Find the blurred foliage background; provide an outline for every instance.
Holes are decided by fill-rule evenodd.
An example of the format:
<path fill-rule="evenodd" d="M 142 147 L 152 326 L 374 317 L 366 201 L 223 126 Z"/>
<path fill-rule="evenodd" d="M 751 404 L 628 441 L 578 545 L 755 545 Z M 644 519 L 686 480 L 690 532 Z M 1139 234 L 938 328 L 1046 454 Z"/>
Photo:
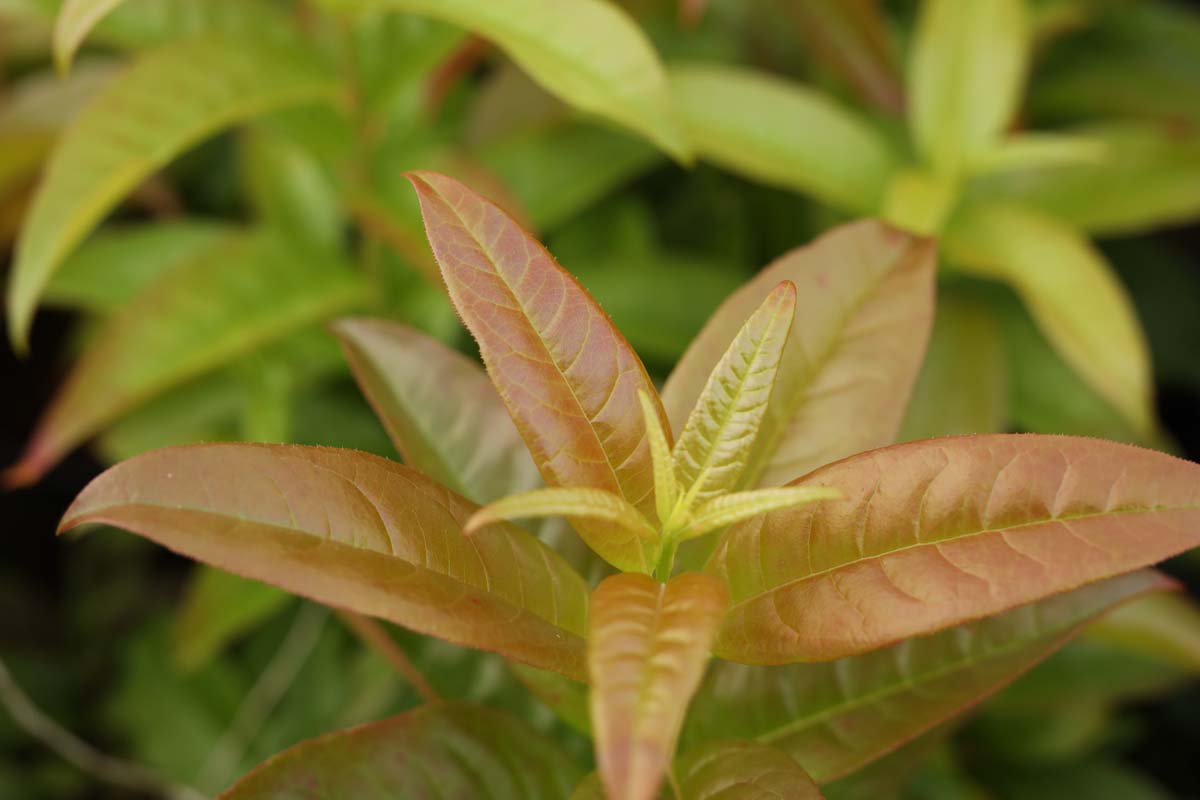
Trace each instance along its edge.
<path fill-rule="evenodd" d="M 274 0 L 128 0 L 98 22 L 68 71 L 56 71 L 52 40 L 57 0 L 0 0 L 0 245 L 11 268 L 7 321 L 15 346 L 3 348 L 0 464 L 16 464 L 0 502 L 0 651 L 8 672 L 0 688 L 19 685 L 47 715 L 100 749 L 149 769 L 160 783 L 213 794 L 258 761 L 301 739 L 412 706 L 418 697 L 379 655 L 322 609 L 214 570 L 195 567 L 117 531 L 57 541 L 57 516 L 100 466 L 156 446 L 203 440 L 285 441 L 353 447 L 395 457 L 323 324 L 355 312 L 403 320 L 469 352 L 471 345 L 441 293 L 403 170 L 432 167 L 457 176 L 507 206 L 597 297 L 660 379 L 717 304 L 765 263 L 842 221 L 871 214 L 943 239 L 938 322 L 903 436 L 1018 430 L 1096 435 L 1200 456 L 1200 4 L 1165 0 L 1038 0 L 962 4 L 897 0 L 627 0 L 623 4 L 665 64 L 673 121 L 592 102 L 547 83 L 545 69 L 486 25 L 463 24 L 452 12 L 404 13 L 387 4 Z M 953 728 L 931 733 L 830 790 L 830 797 L 989 798 L 1200 798 L 1200 611 L 1182 599 L 1115 617 L 1070 645 Z M 397 640 L 443 692 L 521 709 L 587 757 L 587 744 L 532 701 L 497 659 L 397 632 Z M 130 796 L 61 759 L 0 712 L 0 799 Z M 1197 589 L 1200 562 L 1188 556 L 1168 568 Z M 691 142 L 699 158 L 689 164 L 679 142 Z"/>

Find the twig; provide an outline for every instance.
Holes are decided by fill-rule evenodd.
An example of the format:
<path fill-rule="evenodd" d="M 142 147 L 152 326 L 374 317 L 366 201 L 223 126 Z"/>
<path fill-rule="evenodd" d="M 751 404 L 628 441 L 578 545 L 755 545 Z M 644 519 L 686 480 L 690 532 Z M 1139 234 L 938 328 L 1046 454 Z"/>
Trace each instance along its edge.
<path fill-rule="evenodd" d="M 337 610 L 338 615 L 349 628 L 365 643 L 381 655 L 405 677 L 426 703 L 432 704 L 441 702 L 442 698 L 383 627 L 375 620 L 347 610 Z"/>
<path fill-rule="evenodd" d="M 297 675 L 315 648 L 328 616 L 326 607 L 306 603 L 300 609 L 282 643 L 255 683 L 247 693 L 229 725 L 214 745 L 197 775 L 195 783 L 204 788 L 225 784 L 270 715 L 294 681 Z"/>
<path fill-rule="evenodd" d="M 82 771 L 104 782 L 135 792 L 149 794 L 179 800 L 204 800 L 203 795 L 189 787 L 171 783 L 144 766 L 112 757 L 101 752 L 60 725 L 39 709 L 14 680 L 4 661 L 0 658 L 0 700 L 8 711 L 17 725 L 33 738 Z"/>

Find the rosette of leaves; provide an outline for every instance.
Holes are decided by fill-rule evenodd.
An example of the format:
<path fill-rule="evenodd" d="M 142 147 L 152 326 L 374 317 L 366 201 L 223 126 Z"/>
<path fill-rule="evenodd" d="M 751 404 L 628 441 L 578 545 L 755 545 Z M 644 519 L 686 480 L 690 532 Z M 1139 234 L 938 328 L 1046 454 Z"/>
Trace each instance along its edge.
<path fill-rule="evenodd" d="M 982 435 L 893 444 L 932 323 L 935 254 L 932 242 L 873 221 L 850 224 L 776 261 L 719 307 L 659 394 L 632 349 L 583 287 L 504 211 L 449 177 L 421 171 L 410 175 L 449 297 L 479 345 L 486 372 L 422 334 L 394 323 L 351 318 L 335 327 L 361 384 L 407 464 L 348 450 L 287 445 L 203 444 L 156 450 L 116 465 L 89 485 L 67 511 L 61 529 L 100 522 L 128 529 L 186 555 L 320 601 L 507 658 L 542 699 L 594 739 L 598 775 L 581 780 L 584 770 L 517 717 L 459 702 L 435 702 L 388 720 L 306 742 L 271 759 L 228 791 L 224 797 L 564 797 L 647 800 L 667 786 L 678 797 L 836 797 L 869 766 L 903 757 L 946 723 L 1059 647 L 1088 621 L 1130 598 L 1171 585 L 1148 566 L 1199 543 L 1200 466 L 1125 444 L 1062 436 Z M 554 549 L 510 520 L 561 515 L 611 573 L 593 587 Z"/>

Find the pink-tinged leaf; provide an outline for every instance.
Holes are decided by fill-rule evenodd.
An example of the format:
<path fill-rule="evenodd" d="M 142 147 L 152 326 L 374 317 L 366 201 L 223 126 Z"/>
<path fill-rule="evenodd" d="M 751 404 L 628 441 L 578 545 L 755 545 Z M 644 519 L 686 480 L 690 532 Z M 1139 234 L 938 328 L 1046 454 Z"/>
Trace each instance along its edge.
<path fill-rule="evenodd" d="M 700 573 L 686 573 L 663 585 L 641 574 L 627 573 L 606 578 L 593 593 L 588 636 L 588 662 L 592 688 L 590 706 L 599 773 L 609 797 L 625 800 L 648 800 L 654 798 L 670 764 L 687 705 L 702 676 L 712 639 L 725 607 L 726 593 L 718 581 Z"/>
<path fill-rule="evenodd" d="M 580 770 L 554 742 L 512 715 L 484 707 L 453 703 L 423 707 L 385 720 L 305 741 L 269 759 L 221 795 L 222 800 L 394 800 L 398 798 L 490 798 L 494 800 L 562 800 L 578 779 Z"/>
<path fill-rule="evenodd" d="M 582 679 L 584 672 L 584 633 L 587 610 L 587 585 L 557 555 L 518 527 L 497 525 L 486 538 L 468 539 L 461 528 L 477 507 L 417 472 L 381 458 L 350 450 L 282 445 L 215 444 L 174 447 L 146 453 L 113 467 L 91 483 L 68 509 L 60 530 L 98 521 L 130 530 L 181 553 L 245 577 L 268 582 L 317 601 L 377 617 L 460 644 L 495 651 L 520 661 Z"/>
<path fill-rule="evenodd" d="M 1172 587 L 1170 580 L 1150 569 L 1096 583 L 930 636 L 912 639 L 891 647 L 826 663 L 757 667 L 721 661 L 712 665 L 694 700 L 682 735 L 683 746 L 732 736 L 766 742 L 792 756 L 816 780 L 823 783 L 848 775 L 961 713 L 1018 677 L 1057 649 L 1096 616 L 1143 593 Z M 1153 595 L 1144 600 L 1156 600 L 1169 595 Z"/>
<path fill-rule="evenodd" d="M 822 796 L 816 785 L 795 760 L 782 751 L 763 743 L 746 741 L 725 741 L 710 743 L 688 752 L 680 758 L 675 771 L 684 800 L 820 800 Z"/>
<path fill-rule="evenodd" d="M 715 648 L 718 655 L 746 663 L 769 664 L 829 660 L 863 652 L 993 614 L 1102 579 L 1134 571 L 1200 544 L 1200 465 L 1141 448 L 1081 437 L 1018 435 L 969 436 L 913 442 L 864 453 L 825 467 L 795 482 L 798 486 L 836 486 L 844 498 L 769 514 L 730 529 L 705 569 L 728 583 L 732 604 Z"/>
<path fill-rule="evenodd" d="M 486 367 L 546 482 L 552 486 L 595 488 L 618 494 L 651 519 L 655 518 L 653 469 L 638 400 L 639 389 L 647 393 L 665 424 L 657 394 L 640 360 L 592 297 L 536 241 L 499 208 L 456 181 L 436 173 L 422 172 L 409 175 L 419 197 L 427 233 L 453 302 L 479 344 Z M 601 522 L 576 523 L 581 534 L 593 548 L 602 547 L 609 524 Z M 622 562 L 637 559 L 636 542 L 629 542 Z"/>
<path fill-rule="evenodd" d="M 779 370 L 772 399 L 741 482 L 743 486 L 780 485 L 829 462 L 869 448 L 891 444 L 902 421 L 905 403 L 920 368 L 933 317 L 935 246 L 930 240 L 913 237 L 874 220 L 848 224 L 778 259 L 721 305 L 695 340 L 665 385 L 662 398 L 672 423 L 680 427 L 700 395 L 711 371 L 746 319 L 781 279 L 795 283 L 802 311 L 793 324 Z"/>
<path fill-rule="evenodd" d="M 383 320 L 341 319 L 333 326 L 357 380 L 405 462 L 475 502 L 485 503 L 540 485 L 539 475 L 493 386 L 477 363 L 430 337 L 404 325 Z"/>

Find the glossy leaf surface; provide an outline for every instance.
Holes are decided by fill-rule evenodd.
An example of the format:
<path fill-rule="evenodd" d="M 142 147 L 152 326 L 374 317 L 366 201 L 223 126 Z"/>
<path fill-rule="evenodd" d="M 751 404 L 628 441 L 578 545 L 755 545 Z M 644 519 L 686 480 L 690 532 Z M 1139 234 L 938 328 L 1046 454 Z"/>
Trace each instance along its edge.
<path fill-rule="evenodd" d="M 356 378 L 404 461 L 474 502 L 485 503 L 538 486 L 540 478 L 494 387 L 478 364 L 431 337 L 399 323 L 367 319 L 341 319 L 334 326 Z"/>
<path fill-rule="evenodd" d="M 863 453 L 820 469 L 795 485 L 837 487 L 844 498 L 759 517 L 730 530 L 705 569 L 728 584 L 732 602 L 714 652 L 735 661 L 765 664 L 828 660 L 864 652 L 914 636 L 923 635 L 1146 566 L 1200 544 L 1200 465 L 1138 447 L 1073 437 L 1022 435 L 989 435 L 926 440 Z"/>
<path fill-rule="evenodd" d="M 781 485 L 833 460 L 892 442 L 901 423 L 904 402 L 918 374 L 933 315 L 934 245 L 875 221 L 848 224 L 776 260 L 721 305 L 682 358 L 663 389 L 663 401 L 670 419 L 679 428 L 701 393 L 711 371 L 743 323 L 779 280 L 795 283 L 803 309 L 792 326 L 768 411 L 743 479 L 743 485 Z"/>
<path fill-rule="evenodd" d="M 728 662 L 714 662 L 698 692 L 683 733 L 683 745 L 734 736 L 767 742 L 792 756 L 821 784 L 853 772 L 956 715 L 1007 684 L 1059 647 L 1087 621 L 1132 597 L 1171 585 L 1168 580 L 1152 571 L 1141 571 L 1095 584 L 931 636 L 916 638 L 884 649 L 823 664 L 754 667 Z"/>
<path fill-rule="evenodd" d="M 889 175 L 899 162 L 887 143 L 867 122 L 818 91 L 766 74 L 735 67 L 696 64 L 673 66 L 670 70 L 671 88 L 682 124 L 700 156 L 753 179 L 813 194 L 823 201 L 849 212 L 868 213 L 878 207 Z"/>
<path fill-rule="evenodd" d="M 61 530 L 92 522 L 103 522 L 133 531 L 176 551 L 249 578 L 261 580 L 321 602 L 384 618 L 411 629 L 464 645 L 493 650 L 526 663 L 581 678 L 584 672 L 583 635 L 587 604 L 586 585 L 563 561 L 528 533 L 511 526 L 497 527 L 486 537 L 469 539 L 460 532 L 475 506 L 413 470 L 357 451 L 296 446 L 217 444 L 167 448 L 136 457 L 108 470 L 85 489 L 66 513 Z"/>
<path fill-rule="evenodd" d="M 435 173 L 417 173 L 411 178 L 420 198 L 427 232 L 452 300 L 478 343 L 488 371 L 548 485 L 601 489 L 621 496 L 649 518 L 654 518 L 653 469 L 638 400 L 639 389 L 656 401 L 657 393 L 637 355 L 579 283 L 505 213 L 458 182 Z M 578 527 L 585 539 L 603 540 L 610 531 L 589 523 Z M 641 556 L 632 542 L 621 560 L 635 560 Z"/>
<path fill-rule="evenodd" d="M 107 14 L 121 4 L 125 0 L 65 0 L 56 20 L 54 34 L 54 48 L 55 60 L 61 72 L 65 72 L 70 66 L 76 51 L 91 29 Z"/>
<path fill-rule="evenodd" d="M 270 759 L 220 796 L 224 800 L 390 800 L 421 797 L 458 797 L 485 800 L 560 800 L 568 794 L 580 772 L 555 743 L 510 714 L 483 707 L 455 703 L 420 708 L 389 719 L 303 742 Z"/>
<path fill-rule="evenodd" d="M 698 573 L 684 574 L 663 585 L 646 576 L 630 573 L 609 577 L 597 587 L 592 596 L 588 633 L 591 715 L 599 773 L 609 796 L 635 800 L 649 800 L 655 796 L 672 759 L 686 707 L 700 680 L 709 657 L 709 646 L 725 606 L 726 590 L 711 577 Z"/>
<path fill-rule="evenodd" d="M 919 18 L 909 62 L 909 125 L 918 148 L 930 164 L 945 174 L 958 174 L 970 167 L 996 143 L 1017 109 L 1027 70 L 1031 40 L 1024 0 L 924 0 Z"/>
<path fill-rule="evenodd" d="M 245 41 L 212 38 L 181 43 L 147 54 L 105 88 L 77 117 L 56 147 L 21 233 L 11 274 L 8 303 L 10 336 L 22 345 L 42 288 L 63 259 L 131 188 L 185 149 L 219 129 L 269 110 L 311 101 L 332 94 L 333 82 L 311 55 L 263 42 L 248 47 Z"/>
<path fill-rule="evenodd" d="M 315 253 L 299 254 L 272 237 L 247 234 L 224 239 L 187 262 L 169 270 L 117 314 L 111 315 L 73 370 L 40 421 L 22 459 L 8 477 L 17 483 L 34 480 L 67 452 L 125 413 L 160 393 L 253 350 L 353 305 L 362 295 L 363 283 L 348 266 Z"/>

